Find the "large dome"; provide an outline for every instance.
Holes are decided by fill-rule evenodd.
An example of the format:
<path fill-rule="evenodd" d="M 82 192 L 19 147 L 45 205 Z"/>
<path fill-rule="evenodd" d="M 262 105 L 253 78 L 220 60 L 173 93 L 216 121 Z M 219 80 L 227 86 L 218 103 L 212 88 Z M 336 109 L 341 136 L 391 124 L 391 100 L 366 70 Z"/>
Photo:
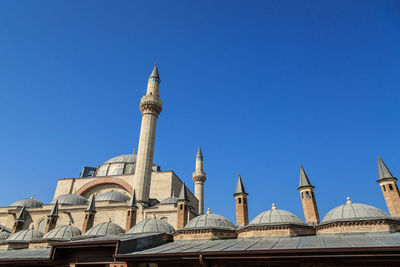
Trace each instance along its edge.
<path fill-rule="evenodd" d="M 118 235 L 124 233 L 124 230 L 118 225 L 111 222 L 105 222 L 97 225 L 88 230 L 84 235 L 87 236 L 103 236 Z"/>
<path fill-rule="evenodd" d="M 34 229 L 29 229 L 27 230 L 23 230 L 16 233 L 10 236 L 7 240 L 12 241 L 30 241 L 32 240 L 41 238 L 43 236 L 42 232 L 39 231 Z"/>
<path fill-rule="evenodd" d="M 98 201 L 103 201 L 120 202 L 125 202 L 129 200 L 130 198 L 129 196 L 121 192 L 114 190 L 110 191 L 109 191 L 97 194 L 95 200 Z"/>
<path fill-rule="evenodd" d="M 126 154 L 118 156 L 117 156 L 110 159 L 100 166 L 98 168 L 96 172 L 96 176 L 110 176 L 114 175 L 133 174 L 135 173 L 135 171 L 137 156 L 136 154 Z M 153 163 L 153 168 L 152 166 L 153 171 L 158 171 L 160 167 Z"/>
<path fill-rule="evenodd" d="M 128 233 L 132 234 L 148 232 L 154 232 L 171 234 L 175 232 L 175 229 L 169 224 L 166 221 L 155 218 L 150 218 L 142 221 L 137 224 L 130 229 Z"/>
<path fill-rule="evenodd" d="M 392 218 L 388 214 L 381 210 L 375 207 L 368 205 L 360 203 L 353 203 L 348 199 L 347 203 L 339 206 L 335 208 L 328 212 L 322 221 L 321 224 L 329 223 L 333 222 L 359 221 L 382 219 L 387 219 Z"/>
<path fill-rule="evenodd" d="M 48 232 L 44 237 L 44 238 L 49 239 L 70 239 L 74 237 L 79 236 L 81 235 L 81 231 L 76 227 L 71 225 L 63 225 L 65 226 L 60 226 Z"/>
<path fill-rule="evenodd" d="M 82 196 L 75 194 L 65 194 L 55 198 L 51 203 L 52 204 L 56 203 L 57 199 L 58 201 L 58 203 L 64 205 L 85 205 L 88 201 L 87 199 Z"/>
<path fill-rule="evenodd" d="M 40 201 L 33 198 L 25 198 L 11 204 L 10 206 L 17 207 L 23 207 L 25 205 L 26 208 L 41 208 L 43 205 L 44 204 Z"/>
<path fill-rule="evenodd" d="M 276 209 L 274 205 L 273 204 L 273 208 L 269 210 L 263 212 L 257 216 L 251 221 L 249 225 L 261 225 L 259 226 L 266 225 L 285 225 L 292 224 L 301 225 L 305 225 L 305 224 L 300 218 L 288 211 L 280 209 Z"/>
<path fill-rule="evenodd" d="M 208 211 L 207 213 L 196 217 L 191 220 L 184 228 L 185 230 L 206 229 L 215 229 L 230 230 L 234 230 L 235 226 L 228 220 L 224 217 L 220 215 L 216 214 L 212 214 Z"/>

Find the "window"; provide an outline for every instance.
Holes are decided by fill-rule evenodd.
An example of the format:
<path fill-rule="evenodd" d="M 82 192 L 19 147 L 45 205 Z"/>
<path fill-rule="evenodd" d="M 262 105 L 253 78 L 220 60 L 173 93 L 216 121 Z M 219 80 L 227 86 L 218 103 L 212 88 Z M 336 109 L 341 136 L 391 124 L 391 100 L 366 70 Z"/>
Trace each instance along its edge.
<path fill-rule="evenodd" d="M 183 210 L 183 205 L 181 203 L 180 208 L 180 210 Z"/>
<path fill-rule="evenodd" d="M 311 193 L 311 197 L 314 198 L 315 198 L 313 191 Z"/>
<path fill-rule="evenodd" d="M 247 204 L 247 199 L 245 197 L 243 200 L 244 204 Z"/>
<path fill-rule="evenodd" d="M 241 204 L 241 198 L 238 198 L 238 204 Z"/>
<path fill-rule="evenodd" d="M 301 192 L 301 197 L 303 200 L 304 196 L 304 192 Z"/>
<path fill-rule="evenodd" d="M 384 191 L 386 191 L 386 189 L 385 185 L 382 185 L 383 192 Z"/>
<path fill-rule="evenodd" d="M 389 190 L 391 190 L 392 192 L 393 188 L 392 184 L 389 184 Z"/>
<path fill-rule="evenodd" d="M 306 192 L 306 198 L 310 198 L 309 192 Z"/>

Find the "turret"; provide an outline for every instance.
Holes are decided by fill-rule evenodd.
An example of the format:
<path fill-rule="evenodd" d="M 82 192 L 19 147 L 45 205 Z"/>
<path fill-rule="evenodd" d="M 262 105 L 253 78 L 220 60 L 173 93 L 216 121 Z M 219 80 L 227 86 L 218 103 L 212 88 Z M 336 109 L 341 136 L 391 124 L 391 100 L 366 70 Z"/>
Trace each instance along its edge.
<path fill-rule="evenodd" d="M 397 185 L 397 178 L 394 177 L 388 168 L 380 157 L 378 157 L 378 175 L 379 179 L 376 181 L 379 183 L 389 211 L 392 217 L 400 217 L 400 196 L 399 191 Z"/>
<path fill-rule="evenodd" d="M 45 235 L 46 234 L 50 231 L 54 229 L 56 225 L 58 217 L 58 200 L 57 200 L 54 205 L 52 209 L 48 215 L 47 214 L 47 219 L 45 229 L 43 234 Z"/>
<path fill-rule="evenodd" d="M 178 199 L 177 204 L 177 229 L 181 229 L 187 224 L 189 216 L 189 201 L 186 189 L 185 183 L 183 183 L 182 186 Z"/>
<path fill-rule="evenodd" d="M 133 192 L 130 202 L 128 203 L 127 212 L 126 225 L 125 232 L 127 233 L 136 223 L 136 217 L 138 207 L 136 203 L 136 194 L 134 189 Z"/>
<path fill-rule="evenodd" d="M 298 191 L 300 192 L 300 195 L 302 203 L 304 215 L 305 219 L 307 223 L 316 224 L 318 224 L 320 221 L 317 205 L 314 193 L 314 187 L 310 182 L 304 170 L 303 166 L 301 166 L 300 171 L 300 175 Z"/>
<path fill-rule="evenodd" d="M 195 170 L 192 175 L 192 179 L 195 185 L 195 195 L 199 202 L 198 213 L 203 215 L 204 211 L 204 183 L 206 180 L 206 174 L 203 170 L 203 157 L 202 152 L 200 147 L 199 145 L 198 150 L 196 155 L 195 164 Z"/>
<path fill-rule="evenodd" d="M 85 211 L 85 216 L 83 225 L 82 230 L 82 236 L 87 231 L 93 227 L 96 212 L 95 203 L 95 195 L 93 194 L 90 199 L 89 205 Z"/>
<path fill-rule="evenodd" d="M 146 95 L 141 98 L 140 105 L 139 107 L 142 114 L 142 121 L 140 131 L 139 143 L 137 157 L 135 174 L 133 182 L 137 197 L 137 201 L 145 204 L 149 204 L 150 184 L 154 150 L 156 130 L 157 119 L 162 110 L 162 102 L 159 96 L 159 90 L 160 80 L 157 66 L 156 64 L 148 80 L 147 90 Z"/>
<path fill-rule="evenodd" d="M 242 180 L 241 176 L 239 173 L 235 192 L 234 194 L 236 206 L 236 221 L 238 226 L 243 226 L 247 225 L 249 221 L 248 216 L 248 208 L 247 195 L 248 195 L 245 190 Z"/>
<path fill-rule="evenodd" d="M 26 212 L 26 207 L 24 204 L 23 206 L 18 214 L 15 218 L 14 220 L 14 224 L 11 233 L 11 235 L 22 230 L 26 219 L 26 215 L 27 211 Z"/>

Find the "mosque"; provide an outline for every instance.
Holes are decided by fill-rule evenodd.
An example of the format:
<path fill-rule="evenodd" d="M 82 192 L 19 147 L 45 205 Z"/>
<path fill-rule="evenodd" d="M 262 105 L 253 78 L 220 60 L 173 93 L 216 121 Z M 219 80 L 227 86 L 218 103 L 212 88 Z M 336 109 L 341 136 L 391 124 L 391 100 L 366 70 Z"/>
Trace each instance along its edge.
<path fill-rule="evenodd" d="M 164 171 L 153 162 L 153 156 L 158 116 L 162 111 L 162 103 L 159 93 L 161 81 L 156 64 L 148 80 L 147 93 L 141 98 L 139 108 L 142 114 L 138 149 L 137 153 L 116 156 L 95 167 L 84 166 L 78 178 L 59 179 L 52 203 L 44 203 L 32 197 L 19 200 L 8 206 L 0 207 L 0 265 L 11 266 L 107 266 L 111 267 L 146 266 L 359 266 L 377 266 L 400 265 L 400 197 L 397 180 L 378 156 L 378 183 L 388 208 L 390 215 L 373 206 L 352 202 L 349 198 L 341 205 L 331 210 L 320 220 L 315 189 L 301 165 L 298 190 L 304 213 L 304 221 L 292 213 L 272 205 L 270 209 L 249 220 L 247 195 L 243 179 L 239 175 L 236 186 L 232 184 L 233 202 L 236 207 L 236 222 L 231 222 L 224 217 L 204 209 L 204 185 L 207 177 L 203 169 L 203 157 L 200 146 L 194 159 L 195 166 L 192 178 L 194 185 L 194 193 L 190 191 L 173 171 Z"/>

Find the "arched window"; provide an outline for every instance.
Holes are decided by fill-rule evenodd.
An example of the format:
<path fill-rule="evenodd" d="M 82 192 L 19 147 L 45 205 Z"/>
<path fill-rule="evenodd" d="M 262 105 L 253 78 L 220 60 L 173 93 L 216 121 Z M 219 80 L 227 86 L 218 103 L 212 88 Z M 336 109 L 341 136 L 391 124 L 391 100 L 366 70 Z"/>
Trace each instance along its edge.
<path fill-rule="evenodd" d="M 306 192 L 306 198 L 310 198 L 309 192 Z"/>
<path fill-rule="evenodd" d="M 385 185 L 382 185 L 383 192 L 384 191 L 386 191 L 386 189 Z"/>
<path fill-rule="evenodd" d="M 238 198 L 238 204 L 241 204 L 241 198 Z"/>
<path fill-rule="evenodd" d="M 392 184 L 389 184 L 389 190 L 391 190 L 392 192 L 393 188 Z"/>

